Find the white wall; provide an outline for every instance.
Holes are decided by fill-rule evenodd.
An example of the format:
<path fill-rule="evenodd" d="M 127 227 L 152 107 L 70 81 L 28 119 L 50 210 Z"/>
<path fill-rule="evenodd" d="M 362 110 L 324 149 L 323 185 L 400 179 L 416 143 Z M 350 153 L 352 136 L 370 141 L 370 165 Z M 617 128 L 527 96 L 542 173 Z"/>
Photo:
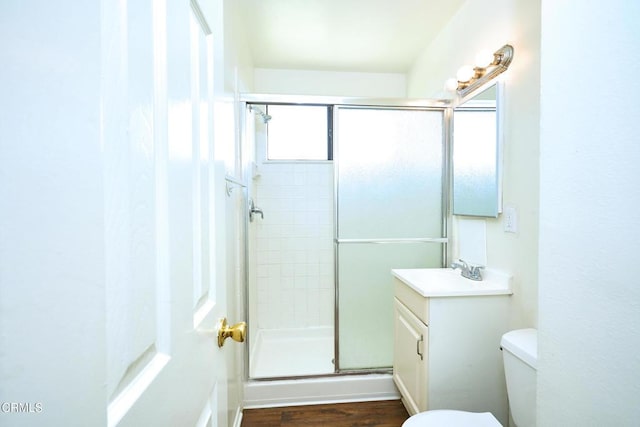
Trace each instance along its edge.
<path fill-rule="evenodd" d="M 108 8 L 94 2 L 80 3 L 35 1 L 28 4 L 17 2 L 0 2 L 0 49 L 3 65 L 0 69 L 0 377 L 0 425 L 24 426 L 35 425 L 70 425 L 74 422 L 96 425 L 106 425 L 107 338 L 105 308 L 107 284 L 105 249 L 106 234 L 104 165 L 102 93 L 101 89 L 104 54 L 100 25 Z M 33 413 L 8 413 L 5 402 L 30 402 Z"/>
<path fill-rule="evenodd" d="M 640 3 L 623 1 L 575 3 L 543 0 L 542 4 L 540 240 L 539 289 L 540 301 L 538 387 L 538 424 L 542 426 L 571 425 L 596 426 L 637 426 L 640 418 L 640 280 L 637 271 L 637 259 L 640 252 L 640 189 L 640 143 L 640 105 L 638 98 L 640 91 Z"/>
<path fill-rule="evenodd" d="M 506 43 L 513 45 L 515 50 L 514 59 L 508 71 L 501 76 L 505 84 L 504 99 L 504 184 L 503 202 L 505 206 L 515 206 L 518 213 L 519 231 L 515 234 L 503 232 L 502 217 L 486 220 L 487 266 L 510 272 L 514 277 L 514 293 L 511 307 L 510 328 L 537 326 L 537 255 L 538 223 L 539 73 L 539 3 L 531 0 L 490 0 L 482 2 L 467 1 L 431 45 L 427 47 L 409 72 L 408 97 L 439 98 L 444 96 L 443 86 L 446 79 L 454 76 L 460 66 L 473 62 L 476 53 L 482 49 L 496 50 Z M 454 233 L 454 252 L 458 247 L 457 237 Z"/>
<path fill-rule="evenodd" d="M 246 34 L 242 25 L 238 2 L 234 0 L 218 0 L 205 3 L 212 8 L 212 13 L 215 17 L 212 26 L 215 60 L 214 65 L 214 140 L 216 164 L 218 165 L 216 190 L 217 198 L 216 215 L 222 216 L 219 221 L 216 259 L 217 277 L 226 284 L 227 306 L 227 316 L 230 323 L 247 320 L 244 309 L 244 234 L 244 205 L 246 201 L 241 190 L 236 188 L 229 197 L 225 192 L 224 176 L 229 175 L 241 180 L 242 172 L 239 146 L 240 136 L 240 113 L 237 101 L 237 93 L 252 91 L 253 69 L 246 41 Z M 225 353 L 228 378 L 228 393 L 227 409 L 230 422 L 236 418 L 243 401 L 244 362 L 246 345 L 229 345 Z"/>
<path fill-rule="evenodd" d="M 242 92 L 251 91 L 253 86 L 253 64 L 249 48 L 247 44 L 247 29 L 243 20 L 241 8 L 237 0 L 217 0 L 209 3 L 217 9 L 218 15 L 216 26 L 213 30 L 215 38 L 216 68 L 214 74 L 218 94 L 234 95 L 237 91 Z"/>
<path fill-rule="evenodd" d="M 308 95 L 353 97 L 381 97 L 402 98 L 406 96 L 406 75 L 396 73 L 371 73 L 301 70 L 267 69 L 256 68 L 254 72 L 254 89 L 256 93 L 275 94 Z"/>

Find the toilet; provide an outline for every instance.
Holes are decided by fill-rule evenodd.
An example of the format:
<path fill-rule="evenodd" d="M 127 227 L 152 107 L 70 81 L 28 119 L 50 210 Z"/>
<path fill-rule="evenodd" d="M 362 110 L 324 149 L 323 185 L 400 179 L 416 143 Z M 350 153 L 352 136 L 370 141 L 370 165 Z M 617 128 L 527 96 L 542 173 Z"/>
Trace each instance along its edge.
<path fill-rule="evenodd" d="M 537 329 L 521 329 L 509 332 L 503 335 L 500 345 L 503 350 L 503 359 L 510 412 L 516 427 L 536 427 L 536 382 L 537 348 Z M 412 416 L 402 424 L 402 427 L 502 427 L 499 421 L 489 412 L 478 413 L 454 410 L 430 410 Z"/>
<path fill-rule="evenodd" d="M 479 413 L 469 412 L 454 410 L 430 410 L 412 416 L 402 424 L 402 427 L 494 427 L 502 427 L 499 421 L 489 412 Z"/>

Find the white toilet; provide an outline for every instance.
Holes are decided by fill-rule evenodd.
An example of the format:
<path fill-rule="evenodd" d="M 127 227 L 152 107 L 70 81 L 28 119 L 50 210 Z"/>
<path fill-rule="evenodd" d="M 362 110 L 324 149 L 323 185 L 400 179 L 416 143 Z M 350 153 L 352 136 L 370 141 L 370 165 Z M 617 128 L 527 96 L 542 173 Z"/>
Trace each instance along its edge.
<path fill-rule="evenodd" d="M 503 335 L 501 342 L 510 412 L 517 427 L 536 427 L 536 375 L 537 353 L 537 331 L 533 329 L 522 329 L 509 332 Z M 431 410 L 413 415 L 403 423 L 402 427 L 502 427 L 499 421 L 489 412 L 477 413 L 453 410 Z"/>

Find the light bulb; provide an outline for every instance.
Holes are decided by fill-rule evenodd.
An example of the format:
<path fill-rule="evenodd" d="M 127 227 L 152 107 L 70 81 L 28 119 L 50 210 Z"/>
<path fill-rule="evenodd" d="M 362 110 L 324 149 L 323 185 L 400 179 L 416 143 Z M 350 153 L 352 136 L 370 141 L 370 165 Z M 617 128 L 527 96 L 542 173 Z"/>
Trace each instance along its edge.
<path fill-rule="evenodd" d="M 472 67 L 468 65 L 463 65 L 457 72 L 456 77 L 459 82 L 463 82 L 463 83 L 467 82 L 471 80 L 475 73 L 473 67 Z"/>
<path fill-rule="evenodd" d="M 445 81 L 445 87 L 444 85 L 445 90 L 450 92 L 454 92 L 457 90 L 458 86 L 458 82 L 456 78 L 450 78 Z"/>
<path fill-rule="evenodd" d="M 494 57 L 493 53 L 488 50 L 485 49 L 480 51 L 476 54 L 475 61 L 475 65 L 480 68 L 485 68 L 493 63 L 494 59 Z"/>

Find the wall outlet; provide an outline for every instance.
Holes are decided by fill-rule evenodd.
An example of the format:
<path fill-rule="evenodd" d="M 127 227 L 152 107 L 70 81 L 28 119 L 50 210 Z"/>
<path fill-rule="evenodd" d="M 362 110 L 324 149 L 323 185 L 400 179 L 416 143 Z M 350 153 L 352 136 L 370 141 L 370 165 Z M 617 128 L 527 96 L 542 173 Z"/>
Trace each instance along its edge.
<path fill-rule="evenodd" d="M 503 219 L 504 229 L 505 232 L 516 233 L 517 231 L 518 225 L 517 212 L 515 207 L 509 206 L 505 206 L 503 214 L 504 215 Z"/>

